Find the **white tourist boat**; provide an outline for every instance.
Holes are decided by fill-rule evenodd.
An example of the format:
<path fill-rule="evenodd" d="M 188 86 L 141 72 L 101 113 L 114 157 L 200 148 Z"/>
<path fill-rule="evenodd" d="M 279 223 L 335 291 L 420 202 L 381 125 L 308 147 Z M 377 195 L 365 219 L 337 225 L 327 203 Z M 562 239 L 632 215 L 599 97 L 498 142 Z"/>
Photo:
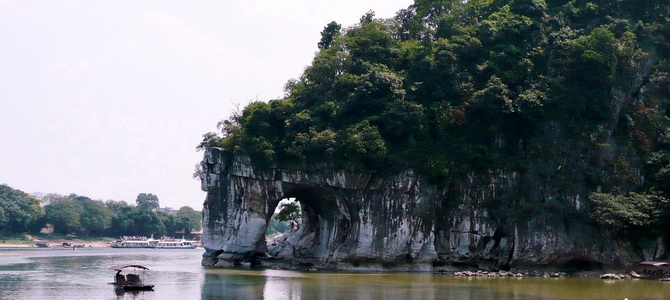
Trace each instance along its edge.
<path fill-rule="evenodd" d="M 148 238 L 139 236 L 123 236 L 122 238 L 110 243 L 110 247 L 115 248 L 154 248 L 159 241 L 160 240 L 153 239 L 153 237 Z"/>
<path fill-rule="evenodd" d="M 197 242 L 195 241 L 188 241 L 183 239 L 179 240 L 171 239 L 162 239 L 155 244 L 155 248 L 160 249 L 193 249 L 197 248 Z"/>

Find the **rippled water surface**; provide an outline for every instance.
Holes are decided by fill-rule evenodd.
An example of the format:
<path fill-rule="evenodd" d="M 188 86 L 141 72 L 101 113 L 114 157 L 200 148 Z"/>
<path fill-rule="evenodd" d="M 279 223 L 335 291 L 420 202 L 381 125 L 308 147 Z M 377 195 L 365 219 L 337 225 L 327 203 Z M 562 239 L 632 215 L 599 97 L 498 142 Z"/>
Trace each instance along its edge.
<path fill-rule="evenodd" d="M 242 270 L 206 269 L 200 266 L 201 250 L 170 250 L 91 248 L 74 251 L 70 249 L 0 249 L 0 299 L 345 299 L 349 300 L 368 299 L 622 299 L 670 299 L 670 282 L 644 281 L 611 281 L 577 278 L 549 279 L 530 278 L 522 279 L 496 278 L 458 278 L 429 274 L 403 273 L 383 274 L 300 272 L 269 270 L 250 271 Z M 116 291 L 108 282 L 113 280 L 114 271 L 108 268 L 123 264 L 141 264 L 150 268 L 145 279 L 156 286 L 154 291 L 132 293 Z"/>

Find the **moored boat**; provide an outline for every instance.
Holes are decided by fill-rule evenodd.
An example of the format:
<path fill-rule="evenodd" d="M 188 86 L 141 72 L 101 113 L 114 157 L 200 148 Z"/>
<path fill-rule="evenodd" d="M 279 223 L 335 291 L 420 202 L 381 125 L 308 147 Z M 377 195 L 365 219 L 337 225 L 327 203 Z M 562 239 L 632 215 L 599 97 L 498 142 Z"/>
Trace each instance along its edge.
<path fill-rule="evenodd" d="M 188 241 L 183 239 L 179 240 L 166 239 L 162 239 L 155 244 L 155 248 L 160 249 L 193 249 L 197 248 L 195 241 Z"/>
<path fill-rule="evenodd" d="M 155 247 L 155 246 L 158 241 L 152 238 L 141 237 L 135 236 L 123 236 L 122 238 L 110 243 L 110 247 L 115 248 L 151 248 Z"/>
<path fill-rule="evenodd" d="M 639 263 L 638 264 L 638 270 L 641 274 L 636 278 L 647 279 L 652 279 L 664 281 L 670 281 L 670 263 L 663 261 L 644 261 Z"/>
<path fill-rule="evenodd" d="M 43 240 L 37 240 L 35 244 L 36 247 L 47 248 L 51 246 L 49 241 Z"/>

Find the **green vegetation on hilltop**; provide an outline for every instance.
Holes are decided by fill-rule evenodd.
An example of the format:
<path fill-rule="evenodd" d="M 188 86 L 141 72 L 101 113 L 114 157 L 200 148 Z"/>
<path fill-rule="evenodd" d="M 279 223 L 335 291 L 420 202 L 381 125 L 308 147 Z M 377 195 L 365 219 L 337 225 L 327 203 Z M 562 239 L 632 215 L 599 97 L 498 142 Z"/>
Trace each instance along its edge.
<path fill-rule="evenodd" d="M 547 120 L 564 127 L 567 134 L 580 135 L 612 122 L 622 122 L 620 127 L 641 140 L 643 149 L 658 145 L 659 130 L 668 125 L 666 117 L 669 25 L 666 21 L 669 4 L 664 1 L 612 1 L 475 0 L 469 1 L 419 1 L 390 20 L 374 19 L 372 11 L 361 17 L 361 23 L 343 30 L 335 23 L 328 24 L 322 33 L 318 55 L 300 78 L 287 82 L 285 99 L 251 103 L 239 114 L 220 123 L 223 135 L 208 134 L 202 146 L 215 145 L 249 155 L 257 164 L 280 163 L 287 161 L 326 162 L 372 170 L 413 168 L 429 175 L 443 177 L 467 164 L 472 170 L 523 166 L 519 163 L 542 151 Z M 634 103 L 625 103 L 621 98 L 637 92 L 636 88 L 649 80 L 656 83 L 648 92 L 649 99 L 636 98 Z M 643 118 L 655 118 L 661 124 L 637 124 L 635 107 L 649 110 Z M 628 94 L 614 95 L 620 89 Z"/>
<path fill-rule="evenodd" d="M 333 21 L 323 29 L 318 53 L 299 79 L 287 82 L 285 99 L 250 103 L 244 110 L 219 124 L 220 134 L 208 133 L 199 147 L 218 146 L 250 157 L 255 165 L 266 166 L 296 162 L 309 163 L 328 163 L 339 168 L 391 172 L 410 168 L 440 184 L 470 174 L 499 169 L 531 173 L 539 184 L 551 182 L 557 195 L 593 193 L 590 211 L 593 222 L 624 235 L 665 224 L 670 177 L 670 118 L 670 3 L 666 0 L 417 0 L 409 8 L 400 10 L 393 19 L 375 19 L 373 11 L 363 15 L 358 24 L 343 29 Z M 507 199 L 499 208 L 512 207 L 520 202 L 529 203 L 521 213 L 549 206 L 567 207 L 566 199 Z"/>

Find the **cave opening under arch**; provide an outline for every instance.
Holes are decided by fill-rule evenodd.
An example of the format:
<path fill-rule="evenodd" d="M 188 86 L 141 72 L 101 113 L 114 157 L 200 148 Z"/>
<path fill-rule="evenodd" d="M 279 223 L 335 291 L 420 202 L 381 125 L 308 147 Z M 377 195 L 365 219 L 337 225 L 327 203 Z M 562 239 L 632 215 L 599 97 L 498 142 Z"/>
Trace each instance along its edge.
<path fill-rule="evenodd" d="M 266 241 L 267 245 L 268 253 L 271 257 L 310 256 L 314 255 L 314 249 L 318 246 L 323 234 L 328 231 L 328 227 L 332 224 L 335 219 L 338 212 L 337 207 L 333 199 L 329 199 L 325 196 L 326 192 L 317 187 L 302 185 L 291 185 L 286 187 L 286 192 L 278 199 L 269 199 L 268 204 L 268 209 L 267 224 L 269 225 L 274 215 L 278 214 L 277 207 L 282 203 L 295 201 L 299 204 L 301 217 L 297 227 L 282 234 L 273 239 Z"/>

